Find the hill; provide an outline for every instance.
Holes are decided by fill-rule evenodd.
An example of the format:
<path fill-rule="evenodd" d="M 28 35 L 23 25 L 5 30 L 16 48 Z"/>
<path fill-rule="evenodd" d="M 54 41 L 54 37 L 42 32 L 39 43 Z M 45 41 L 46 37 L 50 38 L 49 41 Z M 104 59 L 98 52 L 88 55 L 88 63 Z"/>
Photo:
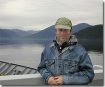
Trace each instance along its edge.
<path fill-rule="evenodd" d="M 72 30 L 74 30 L 71 32 L 75 33 L 79 32 L 79 31 L 89 27 L 90 27 L 92 26 L 86 23 L 79 23 L 81 24 L 74 25 Z"/>
<path fill-rule="evenodd" d="M 18 29 L 0 29 L 0 38 L 17 38 L 21 37 L 19 38 L 23 37 L 28 36 L 34 33 L 37 33 L 39 31 L 34 31 L 32 30 L 26 31 Z"/>
<path fill-rule="evenodd" d="M 103 25 L 99 24 L 101 25 L 97 25 L 89 27 L 85 29 L 81 30 L 77 33 L 75 33 L 75 34 L 78 39 L 79 43 L 83 45 L 87 50 L 92 50 L 90 49 L 94 50 L 103 51 Z"/>
<path fill-rule="evenodd" d="M 54 39 L 55 38 L 55 34 L 54 25 L 51 26 L 37 33 L 33 34 L 30 36 L 29 35 L 30 38 L 41 39 Z M 80 23 L 82 24 L 78 24 L 74 26 L 73 27 L 73 33 L 75 33 L 81 30 L 91 26 L 91 25 L 84 23 Z"/>

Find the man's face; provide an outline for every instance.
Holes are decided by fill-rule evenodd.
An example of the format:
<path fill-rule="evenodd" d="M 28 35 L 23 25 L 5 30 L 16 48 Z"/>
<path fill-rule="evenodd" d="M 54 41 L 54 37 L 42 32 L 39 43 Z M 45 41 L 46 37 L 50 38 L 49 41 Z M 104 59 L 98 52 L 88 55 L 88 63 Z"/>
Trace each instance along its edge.
<path fill-rule="evenodd" d="M 58 28 L 60 29 L 56 29 L 56 35 L 57 41 L 61 43 L 61 44 L 65 42 L 69 41 L 70 35 L 71 35 L 71 31 L 67 29 Z"/>

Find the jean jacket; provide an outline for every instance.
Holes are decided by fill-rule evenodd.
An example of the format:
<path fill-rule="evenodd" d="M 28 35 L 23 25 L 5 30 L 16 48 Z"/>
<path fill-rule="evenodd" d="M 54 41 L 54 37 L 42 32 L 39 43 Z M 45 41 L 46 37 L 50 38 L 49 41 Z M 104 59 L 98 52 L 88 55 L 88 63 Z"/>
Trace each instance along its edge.
<path fill-rule="evenodd" d="M 52 44 L 46 47 L 45 48 L 42 53 L 41 57 L 41 61 L 38 67 L 38 70 L 39 72 L 45 80 L 47 83 L 49 78 L 49 77 L 54 76 L 62 76 L 64 81 L 64 85 L 81 85 L 90 83 L 93 79 L 94 75 L 94 72 L 92 63 L 89 56 L 84 47 L 77 43 L 76 45 L 69 46 L 63 49 L 61 53 L 59 53 L 55 45 L 54 44 L 53 42 Z"/>

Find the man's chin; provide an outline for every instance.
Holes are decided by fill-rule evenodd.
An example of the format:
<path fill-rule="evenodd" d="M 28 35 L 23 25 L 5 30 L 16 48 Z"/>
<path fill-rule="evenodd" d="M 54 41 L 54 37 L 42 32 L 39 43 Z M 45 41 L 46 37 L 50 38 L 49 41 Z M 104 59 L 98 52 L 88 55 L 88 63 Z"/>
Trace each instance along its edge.
<path fill-rule="evenodd" d="M 60 40 L 61 44 L 62 43 L 66 42 L 66 40 Z"/>

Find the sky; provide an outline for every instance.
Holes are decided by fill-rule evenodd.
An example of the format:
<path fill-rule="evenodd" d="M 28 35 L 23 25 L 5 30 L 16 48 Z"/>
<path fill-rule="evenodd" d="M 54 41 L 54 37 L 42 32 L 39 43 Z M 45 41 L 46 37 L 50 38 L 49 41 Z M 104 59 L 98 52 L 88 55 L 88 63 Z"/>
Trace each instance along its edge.
<path fill-rule="evenodd" d="M 31 30 L 42 30 L 50 26 L 55 24 L 56 20 L 61 17 L 65 17 L 69 18 L 72 22 L 73 26 L 74 25 L 81 23 L 87 23 L 91 25 L 102 24 L 103 24 L 103 1 L 101 0 L 0 0 L 0 28 L 13 29 Z"/>

